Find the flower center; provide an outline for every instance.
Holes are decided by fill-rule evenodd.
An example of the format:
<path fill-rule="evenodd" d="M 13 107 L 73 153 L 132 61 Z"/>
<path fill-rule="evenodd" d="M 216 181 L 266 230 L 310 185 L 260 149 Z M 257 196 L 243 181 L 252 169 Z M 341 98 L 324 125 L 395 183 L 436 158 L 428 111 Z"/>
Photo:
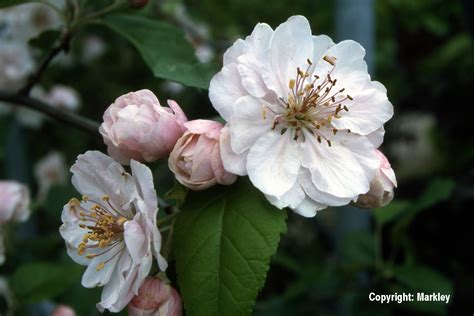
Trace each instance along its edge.
<path fill-rule="evenodd" d="M 336 88 L 337 79 L 330 77 L 336 66 L 336 58 L 331 56 L 324 56 L 323 60 L 332 66 L 325 76 L 321 78 L 317 75 L 310 76 L 310 69 L 313 64 L 310 59 L 307 59 L 308 66 L 304 72 L 298 67 L 296 71 L 296 77 L 289 80 L 288 86 L 290 90 L 286 99 L 280 98 L 280 105 L 283 109 L 282 113 L 275 116 L 273 124 L 273 130 L 281 123 L 284 127 L 281 131 L 282 135 L 289 129 L 294 130 L 294 140 L 304 136 L 302 132 L 303 129 L 307 130 L 316 137 L 320 144 L 324 139 L 330 147 L 331 141 L 328 136 L 328 133 L 322 133 L 322 130 L 330 129 L 334 135 L 339 131 L 332 124 L 332 120 L 341 118 L 342 113 L 350 110 L 345 103 L 354 100 L 350 95 L 344 94 L 345 88 Z"/>
<path fill-rule="evenodd" d="M 85 254 L 87 259 L 92 259 L 106 253 L 119 244 L 123 238 L 124 224 L 129 220 L 121 212 L 112 206 L 107 195 L 102 197 L 103 203 L 91 200 L 86 196 L 83 197 L 81 202 L 75 198 L 71 199 L 69 203 L 70 209 L 80 216 L 80 220 L 79 227 L 87 231 L 83 236 L 82 242 L 78 245 L 78 254 L 81 256 Z M 97 271 L 101 270 L 105 265 L 119 253 L 117 253 L 105 261 L 100 263 L 97 267 Z M 85 252 L 98 248 L 108 248 L 101 252 Z M 92 206 L 88 208 L 84 207 L 83 204 L 92 203 Z M 76 212 L 79 208 L 79 213 Z"/>

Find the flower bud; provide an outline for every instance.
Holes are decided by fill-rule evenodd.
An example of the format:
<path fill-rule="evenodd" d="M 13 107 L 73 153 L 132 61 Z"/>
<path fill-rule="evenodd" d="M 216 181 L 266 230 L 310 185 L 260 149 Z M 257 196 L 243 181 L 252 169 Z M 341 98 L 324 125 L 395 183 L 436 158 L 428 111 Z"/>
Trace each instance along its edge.
<path fill-rule="evenodd" d="M 138 294 L 130 302 L 128 306 L 128 311 L 130 316 L 178 316 L 182 315 L 182 304 L 180 296 L 174 288 L 170 286 L 168 282 L 157 277 L 147 277 L 138 291 Z"/>
<path fill-rule="evenodd" d="M 226 185 L 230 185 L 236 181 L 236 175 L 230 173 L 225 170 L 222 161 L 219 141 L 221 132 L 223 125 L 217 122 L 206 120 L 194 120 L 184 124 L 187 130 L 183 136 L 179 139 L 170 155 L 168 163 L 170 168 L 179 182 L 192 190 L 202 190 L 211 187 L 217 183 Z"/>
<path fill-rule="evenodd" d="M 15 181 L 0 181 L 0 224 L 3 224 L 7 222 L 12 221 L 21 222 L 27 220 L 30 214 L 29 207 L 30 201 L 29 190 L 26 186 Z"/>
<path fill-rule="evenodd" d="M 368 192 L 362 195 L 360 195 L 356 203 L 355 202 L 356 206 L 364 208 L 372 208 L 381 207 L 386 205 L 393 199 L 394 195 L 394 189 L 397 185 L 395 174 L 388 160 L 382 152 L 376 149 L 376 153 L 379 158 L 380 162 L 379 170 L 376 173 L 374 178 L 370 184 L 370 188 Z"/>
<path fill-rule="evenodd" d="M 76 314 L 74 310 L 70 307 L 66 305 L 58 305 L 54 310 L 52 314 L 52 316 L 75 316 Z"/>
<path fill-rule="evenodd" d="M 107 146 L 109 155 L 117 161 L 124 164 L 128 164 L 131 158 L 132 160 L 151 162 L 161 158 L 167 157 L 172 150 L 179 137 L 183 135 L 185 129 L 183 125 L 187 120 L 186 116 L 179 106 L 175 101 L 168 100 L 169 108 L 161 106 L 156 96 L 150 90 L 141 90 L 136 92 L 132 92 L 119 97 L 115 101 L 105 112 L 103 118 L 104 122 L 101 125 L 99 130 L 103 137 L 104 141 Z"/>

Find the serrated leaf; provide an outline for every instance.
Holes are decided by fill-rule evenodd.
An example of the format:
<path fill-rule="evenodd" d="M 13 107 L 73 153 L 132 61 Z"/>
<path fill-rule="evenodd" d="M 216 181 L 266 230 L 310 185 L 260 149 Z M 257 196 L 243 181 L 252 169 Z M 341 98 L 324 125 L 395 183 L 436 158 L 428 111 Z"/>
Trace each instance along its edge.
<path fill-rule="evenodd" d="M 281 234 L 286 233 L 286 213 L 271 206 L 260 192 L 251 185 L 248 179 L 239 179 L 236 184 L 229 186 L 218 186 L 202 192 L 190 192 L 175 225 L 175 252 L 178 280 L 185 307 L 188 315 L 249 315 L 259 290 L 263 287 L 271 256 L 276 252 Z"/>
<path fill-rule="evenodd" d="M 68 264 L 57 264 L 42 262 L 36 262 L 23 265 L 16 270 L 11 280 L 11 287 L 16 296 L 21 302 L 30 303 L 53 297 L 61 293 L 66 289 L 79 280 L 82 270 L 81 266 Z"/>
<path fill-rule="evenodd" d="M 199 63 L 194 54 L 194 50 L 190 43 L 186 40 L 183 32 L 179 29 L 166 23 L 150 19 L 143 16 L 122 14 L 108 15 L 103 19 L 104 24 L 130 41 L 138 50 L 147 64 L 152 70 L 156 77 L 167 79 L 179 82 L 187 86 L 189 86 L 207 89 L 211 78 L 217 71 L 217 67 L 212 64 L 207 64 Z"/>

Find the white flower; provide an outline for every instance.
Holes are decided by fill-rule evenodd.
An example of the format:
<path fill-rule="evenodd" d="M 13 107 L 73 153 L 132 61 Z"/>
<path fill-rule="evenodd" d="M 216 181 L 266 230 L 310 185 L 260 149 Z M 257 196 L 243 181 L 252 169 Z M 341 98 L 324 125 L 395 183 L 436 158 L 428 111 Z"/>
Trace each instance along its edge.
<path fill-rule="evenodd" d="M 8 42 L 0 41 L 0 89 L 9 90 L 18 89 L 28 76 L 34 69 L 34 62 L 28 47 L 25 43 L 18 41 L 14 41 Z"/>
<path fill-rule="evenodd" d="M 81 201 L 73 199 L 63 207 L 62 218 L 63 224 L 59 231 L 65 240 L 69 255 L 77 263 L 88 266 L 82 278 L 82 286 L 87 287 L 104 286 L 101 299 L 97 306 L 102 311 L 107 308 L 112 312 L 117 312 L 123 309 L 138 291 L 151 269 L 153 256 L 157 258 L 159 268 L 163 271 L 167 266 L 165 259 L 160 255 L 161 237 L 156 225 L 157 201 L 151 171 L 144 165 L 132 160 L 131 165 L 132 175 L 126 172 L 123 167 L 108 156 L 96 151 L 89 151 L 79 157 L 71 169 L 73 174 L 72 183 L 79 192 L 84 195 Z"/>
<path fill-rule="evenodd" d="M 41 100 L 57 108 L 69 111 L 77 111 L 80 105 L 80 99 L 78 93 L 72 88 L 67 86 L 61 85 L 54 85 L 46 95 Z"/>
<path fill-rule="evenodd" d="M 326 35 L 312 36 L 308 21 L 303 16 L 293 16 L 274 30 L 266 24 L 258 24 L 251 35 L 244 40 L 239 39 L 224 53 L 224 67 L 211 81 L 209 95 L 214 107 L 228 123 L 228 131 L 223 131 L 221 138 L 221 150 L 225 168 L 230 172 L 242 175 L 248 174 L 253 184 L 265 194 L 270 202 L 279 208 L 290 207 L 303 216 L 314 216 L 317 210 L 330 206 L 345 205 L 370 189 L 369 185 L 378 167 L 378 160 L 374 149 L 379 146 L 383 138 L 383 125 L 394 113 L 382 84 L 372 81 L 367 72 L 367 66 L 363 59 L 365 50 L 355 41 L 345 41 L 335 44 Z"/>

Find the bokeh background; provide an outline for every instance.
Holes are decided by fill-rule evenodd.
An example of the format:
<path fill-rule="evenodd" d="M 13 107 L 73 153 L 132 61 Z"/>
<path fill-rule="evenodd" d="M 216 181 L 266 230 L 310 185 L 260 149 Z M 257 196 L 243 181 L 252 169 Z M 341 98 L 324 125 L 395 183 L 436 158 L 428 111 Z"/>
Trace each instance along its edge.
<path fill-rule="evenodd" d="M 202 62 L 220 65 L 223 51 L 236 39 L 249 34 L 257 22 L 266 22 L 274 28 L 295 13 L 305 15 L 311 23 L 314 34 L 326 34 L 337 40 L 355 39 L 366 47 L 371 76 L 385 85 L 395 109 L 395 116 L 386 126 L 386 136 L 382 149 L 390 160 L 399 179 L 394 201 L 386 207 L 375 210 L 361 210 L 350 207 L 324 210 L 309 220 L 289 212 L 288 234 L 282 238 L 279 250 L 273 259 L 264 289 L 260 294 L 253 315 L 471 315 L 474 311 L 474 257 L 473 253 L 474 145 L 472 116 L 474 79 L 474 2 L 450 0 L 336 0 L 264 1 L 244 0 L 171 0 L 153 2 L 139 13 L 174 24 L 184 29 Z M 175 99 L 191 118 L 214 118 L 217 114 L 212 108 L 206 91 L 155 78 L 138 53 L 127 41 L 99 25 L 92 25 L 80 31 L 74 39 L 69 54 L 60 56 L 50 67 L 40 82 L 45 91 L 59 83 L 74 88 L 80 99 L 79 114 L 100 122 L 104 110 L 118 95 L 144 88 L 153 90 L 163 104 L 168 99 Z M 4 227 L 7 261 L 0 268 L 0 276 L 14 278 L 13 291 L 19 295 L 17 315 L 46 315 L 56 303 L 72 305 L 80 315 L 97 315 L 94 305 L 100 295 L 98 290 L 83 289 L 80 284 L 81 267 L 72 266 L 58 232 L 62 207 L 75 193 L 68 181 L 55 184 L 42 199 L 35 199 L 32 216 L 28 222 Z M 47 118 L 36 124 L 25 123 L 33 113 L 4 105 L 0 115 L 0 179 L 15 179 L 29 185 L 34 196 L 38 196 L 41 181 L 34 173 L 38 161 L 53 151 L 61 153 L 68 168 L 77 155 L 91 149 L 106 150 L 101 140 L 71 126 Z M 422 292 L 451 294 L 450 304 L 418 302 L 382 305 L 368 300 L 369 292 L 383 293 Z M 34 59 L 40 59 L 57 35 L 57 31 L 51 30 L 37 35 L 28 42 Z M 173 179 L 164 161 L 152 165 L 159 194 L 167 192 L 173 186 Z M 57 265 L 50 275 L 32 275 L 27 265 L 34 262 Z M 0 300 L 0 315 L 7 309 L 7 301 L 3 296 Z M 0 13 L 0 39 L 6 18 Z M 90 2 L 89 6 L 103 6 L 104 1 Z"/>

